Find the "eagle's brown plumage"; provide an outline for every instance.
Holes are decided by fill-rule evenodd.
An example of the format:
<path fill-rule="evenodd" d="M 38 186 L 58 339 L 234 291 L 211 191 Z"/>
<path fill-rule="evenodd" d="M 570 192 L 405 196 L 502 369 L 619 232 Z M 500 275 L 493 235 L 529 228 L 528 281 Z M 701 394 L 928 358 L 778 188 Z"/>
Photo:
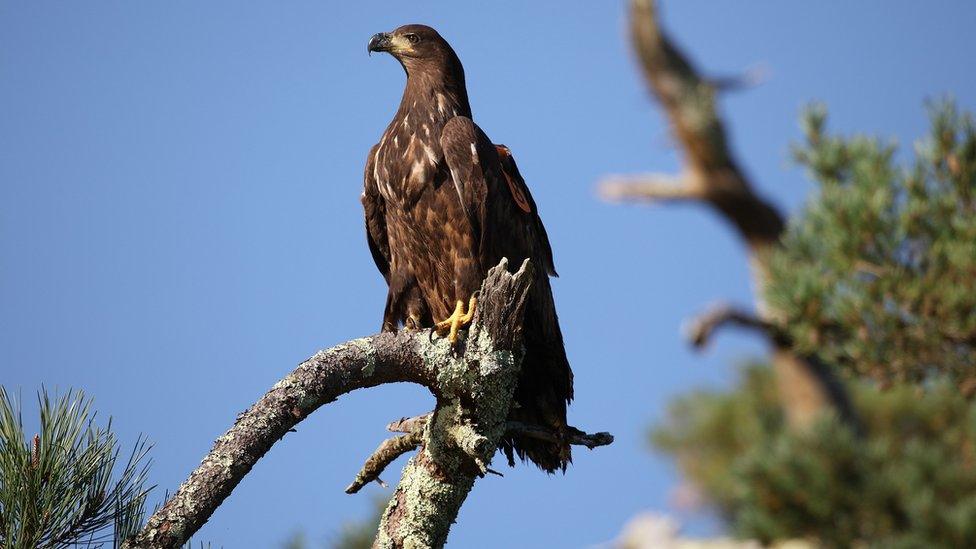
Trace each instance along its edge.
<path fill-rule="evenodd" d="M 514 266 L 530 257 L 536 272 L 524 318 L 523 338 L 526 352 L 511 418 L 549 427 L 562 434 L 566 428 L 566 405 L 572 398 L 572 374 L 565 352 L 548 278 L 555 273 L 550 245 L 534 201 L 507 147 L 494 145 L 472 119 L 461 63 L 453 50 L 437 32 L 423 25 L 409 25 L 376 36 L 370 41 L 369 51 L 387 51 L 400 61 L 408 76 L 399 109 L 377 145 L 370 150 L 365 169 L 363 201 L 370 250 L 389 287 L 382 328 L 390 332 L 403 325 L 413 328 L 428 327 L 453 315 L 457 302 L 465 303 L 479 289 L 487 270 L 506 256 Z M 569 444 L 517 437 L 501 443 L 511 462 L 514 453 L 550 472 L 565 468 L 571 458 Z"/>

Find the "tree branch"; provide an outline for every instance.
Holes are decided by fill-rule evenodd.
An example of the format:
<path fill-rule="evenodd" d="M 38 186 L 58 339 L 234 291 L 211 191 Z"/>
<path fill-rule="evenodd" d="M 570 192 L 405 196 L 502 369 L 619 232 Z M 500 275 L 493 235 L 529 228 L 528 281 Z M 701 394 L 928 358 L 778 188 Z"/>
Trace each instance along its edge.
<path fill-rule="evenodd" d="M 678 186 L 686 191 L 679 197 L 698 199 L 718 210 L 751 246 L 767 246 L 776 242 L 784 226 L 783 218 L 772 206 L 753 192 L 752 187 L 735 162 L 728 148 L 724 126 L 715 109 L 716 88 L 713 82 L 701 77 L 691 63 L 660 28 L 653 0 L 633 0 L 631 11 L 631 36 L 647 82 L 664 108 L 671 122 L 676 137 L 686 154 L 686 173 L 679 179 L 695 184 Z M 612 180 L 601 185 L 601 194 L 616 198 L 621 196 L 621 187 Z M 641 198 L 647 196 L 648 185 L 630 187 L 622 198 Z M 651 186 L 654 195 L 660 192 L 660 187 Z"/>
<path fill-rule="evenodd" d="M 366 461 L 354 480 L 344 491 L 348 494 L 357 493 L 363 486 L 375 480 L 386 486 L 378 477 L 388 465 L 401 455 L 417 448 L 422 441 L 422 429 L 411 433 L 386 439 L 380 445 Z"/>
<path fill-rule="evenodd" d="M 489 271 L 481 289 L 481 301 L 469 332 L 456 349 L 444 338 L 431 339 L 429 331 L 402 331 L 396 334 L 384 333 L 348 342 L 315 354 L 273 387 L 248 410 L 239 415 L 233 426 L 218 439 L 200 465 L 136 536 L 125 542 L 124 548 L 180 547 L 203 525 L 260 458 L 292 428 L 319 407 L 350 391 L 393 382 L 413 382 L 427 387 L 437 397 L 437 407 L 428 418 L 414 420 L 409 434 L 384 442 L 369 459 L 349 490 L 375 479 L 394 458 L 420 445 L 420 451 L 411 459 L 383 517 L 376 542 L 377 547 L 442 546 L 449 529 L 476 477 L 486 472 L 503 432 L 520 370 L 522 314 L 532 276 L 528 260 L 517 273 L 509 274 L 505 260 Z M 403 420 L 401 429 L 412 420 Z"/>
<path fill-rule="evenodd" d="M 592 450 L 597 447 L 609 445 L 614 441 L 614 437 L 608 432 L 601 432 L 590 434 L 569 425 L 565 434 L 570 444 L 584 446 Z M 506 425 L 506 434 L 528 436 L 551 442 L 559 442 L 560 435 L 554 431 L 542 426 L 513 421 L 509 421 Z"/>
<path fill-rule="evenodd" d="M 686 330 L 686 334 L 689 341 L 695 348 L 701 349 L 708 345 L 715 331 L 727 325 L 734 325 L 752 329 L 757 331 L 773 340 L 782 340 L 785 336 L 777 327 L 759 318 L 753 313 L 727 305 L 722 304 L 714 307 L 695 318 L 690 322 Z"/>
<path fill-rule="evenodd" d="M 401 455 L 419 446 L 422 440 L 422 435 L 433 413 L 428 413 L 416 417 L 400 419 L 387 425 L 387 430 L 406 434 L 385 440 L 380 445 L 367 460 L 354 480 L 346 490 L 350 494 L 358 492 L 363 486 L 375 480 L 379 482 L 379 476 L 389 464 Z M 516 421 L 506 421 L 504 437 L 527 436 L 550 442 L 559 443 L 561 436 L 565 436 L 570 445 L 585 446 L 590 449 L 611 444 L 615 438 L 608 432 L 601 432 L 590 434 L 571 426 L 567 427 L 566 432 L 562 434 L 541 425 L 534 425 Z M 501 475 L 485 466 L 482 471 Z"/>
<path fill-rule="evenodd" d="M 634 176 L 610 176 L 601 181 L 598 187 L 599 194 L 604 200 L 620 202 L 625 201 L 653 202 L 658 201 L 703 200 L 707 198 L 707 193 L 700 179 L 689 173 L 676 177 L 665 174 L 646 174 Z"/>
<path fill-rule="evenodd" d="M 442 547 L 446 541 L 449 529 L 477 477 L 485 474 L 502 435 L 521 367 L 521 320 L 531 281 L 532 266 L 526 261 L 514 275 L 507 271 L 507 261 L 490 270 L 482 286 L 480 303 L 460 356 L 450 353 L 437 370 L 437 405 L 423 430 L 420 450 L 407 462 L 398 485 L 382 517 L 374 547 Z"/>
<path fill-rule="evenodd" d="M 692 345 L 699 349 L 707 345 L 714 333 L 723 326 L 732 325 L 755 330 L 771 342 L 773 350 L 772 360 L 781 402 L 789 404 L 783 406 L 788 422 L 795 426 L 802 426 L 825 410 L 834 410 L 842 420 L 859 434 L 863 433 L 863 426 L 843 385 L 827 365 L 814 355 L 803 355 L 794 351 L 792 338 L 777 326 L 758 317 L 750 312 L 727 305 L 717 305 L 691 321 L 686 333 Z"/>
<path fill-rule="evenodd" d="M 410 433 L 417 432 L 423 429 L 427 424 L 433 412 L 429 412 L 422 415 L 409 418 L 402 418 L 387 425 L 386 429 L 391 432 Z"/>
<path fill-rule="evenodd" d="M 433 388 L 436 384 L 436 362 L 424 352 L 429 346 L 426 333 L 402 333 L 394 334 L 385 333 L 351 341 L 317 353 L 280 381 L 249 409 L 239 415 L 232 427 L 215 442 L 211 450 L 198 467 L 163 506 L 148 521 L 142 531 L 126 543 L 126 547 L 179 547 L 203 525 L 260 458 L 292 428 L 322 405 L 333 401 L 341 395 L 357 389 L 395 382 L 414 382 Z"/>
<path fill-rule="evenodd" d="M 722 81 L 704 79 L 689 60 L 660 27 L 654 0 L 631 0 L 630 24 L 632 41 L 647 83 L 665 110 L 677 141 L 685 153 L 685 168 L 678 178 L 655 175 L 629 179 L 613 178 L 600 184 L 599 191 L 606 200 L 698 200 L 714 208 L 732 225 L 747 244 L 759 317 L 732 309 L 715 311 L 692 326 L 692 342 L 699 346 L 703 345 L 715 329 L 724 324 L 733 323 L 763 330 L 774 342 L 773 364 L 781 391 L 781 402 L 795 428 L 806 428 L 822 408 L 850 409 L 843 387 L 824 366 L 810 357 L 798 356 L 785 343 L 781 312 L 771 309 L 763 297 L 769 271 L 768 260 L 770 251 L 779 244 L 785 225 L 783 216 L 769 203 L 754 192 L 752 184 L 737 164 L 728 146 L 724 125 L 715 108 L 717 90 L 727 87 Z M 800 401 L 813 404 L 807 406 L 798 405 Z"/>

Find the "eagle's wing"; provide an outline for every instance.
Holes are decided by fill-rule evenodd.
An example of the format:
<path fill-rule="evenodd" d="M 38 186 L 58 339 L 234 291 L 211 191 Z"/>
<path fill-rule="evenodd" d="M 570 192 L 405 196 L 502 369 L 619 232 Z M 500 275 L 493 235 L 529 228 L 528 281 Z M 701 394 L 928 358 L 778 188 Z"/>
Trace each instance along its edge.
<path fill-rule="evenodd" d="M 448 121 L 442 130 L 440 143 L 460 205 L 468 219 L 480 250 L 484 247 L 485 232 L 486 204 L 489 191 L 488 182 L 483 171 L 485 158 L 489 152 L 487 148 L 491 146 L 484 134 L 469 117 L 457 116 Z"/>
<path fill-rule="evenodd" d="M 502 200 L 509 202 L 511 208 L 502 208 L 524 218 L 515 225 L 527 224 L 530 228 L 531 239 L 535 242 L 533 255 L 538 255 L 547 274 L 558 277 L 553 264 L 551 247 L 531 194 L 508 148 L 503 145 L 494 145 L 487 136 L 470 118 L 459 116 L 450 119 L 442 131 L 440 142 L 460 204 L 468 217 L 479 243 L 483 246 L 491 235 L 485 234 L 486 217 L 489 213 L 489 200 Z"/>
<path fill-rule="evenodd" d="M 547 233 L 539 215 L 535 202 L 524 179 L 519 171 L 513 155 L 507 146 L 495 144 L 506 182 L 513 200 L 520 210 L 532 217 L 532 222 L 540 243 L 540 251 L 545 261 L 545 267 L 548 274 L 552 276 L 558 276 L 554 266 L 552 250 Z"/>
<path fill-rule="evenodd" d="M 460 204 L 472 222 L 483 268 L 493 266 L 504 256 L 518 266 L 523 258 L 531 258 L 537 268 L 526 307 L 523 325 L 523 342 L 526 352 L 510 418 L 527 423 L 547 426 L 559 433 L 566 433 L 566 404 L 572 397 L 572 373 L 566 356 L 548 276 L 555 273 L 550 244 L 530 193 L 510 154 L 496 147 L 472 121 L 465 117 L 455 117 L 445 125 L 440 142 Z M 565 441 L 549 442 L 523 437 L 504 438 L 500 444 L 511 462 L 516 455 L 529 459 L 548 472 L 564 469 L 571 458 L 570 447 Z"/>
<path fill-rule="evenodd" d="M 375 156 L 379 146 L 377 143 L 369 152 L 364 175 L 364 188 L 361 199 L 364 209 L 368 245 L 372 256 L 377 267 L 389 284 L 390 278 L 390 250 L 386 224 L 386 206 L 383 198 L 379 192 L 374 174 Z"/>
<path fill-rule="evenodd" d="M 367 160 L 364 177 L 364 189 L 361 199 L 364 209 L 368 245 L 375 264 L 388 284 L 388 290 L 381 329 L 385 332 L 394 332 L 402 319 L 403 295 L 410 290 L 404 282 L 404 274 L 391 272 L 391 252 L 386 220 L 386 203 L 378 188 L 374 170 L 378 145 L 371 149 Z"/>

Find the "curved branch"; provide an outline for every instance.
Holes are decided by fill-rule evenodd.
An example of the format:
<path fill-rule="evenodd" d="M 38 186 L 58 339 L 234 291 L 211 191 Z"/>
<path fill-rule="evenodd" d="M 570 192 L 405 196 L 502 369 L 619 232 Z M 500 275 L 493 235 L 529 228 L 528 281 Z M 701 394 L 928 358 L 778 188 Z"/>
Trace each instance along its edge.
<path fill-rule="evenodd" d="M 631 0 L 630 21 L 631 38 L 647 83 L 665 110 L 677 141 L 685 153 L 685 166 L 679 178 L 658 175 L 608 179 L 599 185 L 599 191 L 606 200 L 654 201 L 659 200 L 696 200 L 712 206 L 732 225 L 747 244 L 758 313 L 758 317 L 732 310 L 717 311 L 693 327 L 692 341 L 702 346 L 714 329 L 728 322 L 764 330 L 773 342 L 773 362 L 781 392 L 782 405 L 789 415 L 791 426 L 805 429 L 822 409 L 834 407 L 847 417 L 853 414 L 842 386 L 829 370 L 810 357 L 796 356 L 782 331 L 774 328 L 781 324 L 782 312 L 771 308 L 763 296 L 768 278 L 770 251 L 778 245 L 786 224 L 779 211 L 755 192 L 749 178 L 739 167 L 728 145 L 725 128 L 716 108 L 716 95 L 723 87 L 722 82 L 703 78 L 687 57 L 662 29 L 654 0 Z"/>
<path fill-rule="evenodd" d="M 497 266 L 490 270 L 481 288 L 481 302 L 470 330 L 456 349 L 445 338 L 431 338 L 429 331 L 402 331 L 397 334 L 384 333 L 348 342 L 316 354 L 279 382 L 248 410 L 239 415 L 233 426 L 215 442 L 209 454 L 169 500 L 148 521 L 142 531 L 124 543 L 123 547 L 178 547 L 184 544 L 206 521 L 270 447 L 316 409 L 353 390 L 394 382 L 412 382 L 426 386 L 437 398 L 437 407 L 427 421 L 429 428 L 385 442 L 370 459 L 351 488 L 374 479 L 397 456 L 420 445 L 420 451 L 405 467 L 403 476 L 382 520 L 376 543 L 378 547 L 441 546 L 476 477 L 490 471 L 488 467 L 505 426 L 520 368 L 522 315 L 533 275 L 527 260 L 515 274 L 508 272 L 506 259 Z"/>
<path fill-rule="evenodd" d="M 715 306 L 693 319 L 686 328 L 686 335 L 690 343 L 697 349 L 702 349 L 709 344 L 712 337 L 717 330 L 727 325 L 733 325 L 756 330 L 773 341 L 788 347 L 787 336 L 773 324 L 757 317 L 754 313 L 723 304 Z"/>
<path fill-rule="evenodd" d="M 261 457 L 292 428 L 318 408 L 353 390 L 394 382 L 412 382 L 431 387 L 435 386 L 436 366 L 425 358 L 424 349 L 428 344 L 426 333 L 384 333 L 351 341 L 317 353 L 280 381 L 249 409 L 238 416 L 233 426 L 215 442 L 211 450 L 198 467 L 163 506 L 148 521 L 142 531 L 126 543 L 126 547 L 179 547 L 204 524 Z"/>

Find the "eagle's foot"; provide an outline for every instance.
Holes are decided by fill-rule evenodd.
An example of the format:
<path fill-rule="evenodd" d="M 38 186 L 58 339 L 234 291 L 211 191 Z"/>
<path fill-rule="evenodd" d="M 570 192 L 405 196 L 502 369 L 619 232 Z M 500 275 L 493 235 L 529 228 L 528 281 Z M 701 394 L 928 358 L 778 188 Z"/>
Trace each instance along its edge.
<path fill-rule="evenodd" d="M 472 296 L 469 302 L 467 312 L 464 311 L 464 302 L 460 300 L 457 301 L 455 309 L 451 316 L 443 321 L 435 323 L 434 330 L 441 335 L 447 333 L 449 341 L 452 345 L 457 341 L 459 329 L 465 327 L 470 324 L 474 316 L 477 304 L 477 298 Z"/>

